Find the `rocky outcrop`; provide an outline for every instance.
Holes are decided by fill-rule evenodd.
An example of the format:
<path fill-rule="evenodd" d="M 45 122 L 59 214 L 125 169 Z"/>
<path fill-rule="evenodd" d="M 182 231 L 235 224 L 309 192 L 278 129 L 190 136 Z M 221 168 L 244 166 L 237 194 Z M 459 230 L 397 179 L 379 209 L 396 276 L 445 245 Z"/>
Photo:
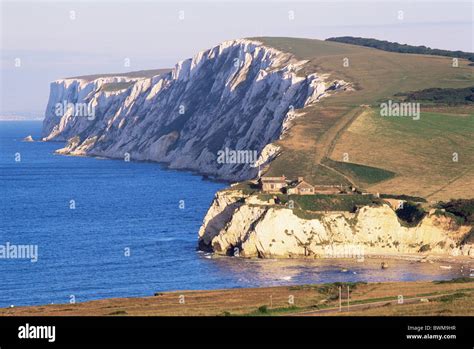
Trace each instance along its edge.
<path fill-rule="evenodd" d="M 282 206 L 270 204 L 236 190 L 228 190 L 217 193 L 214 201 L 205 218 L 199 233 L 200 246 L 210 248 L 217 254 L 267 258 L 274 257 L 331 257 L 360 256 L 372 254 L 428 253 L 451 255 L 474 255 L 474 246 L 461 243 L 470 230 L 470 226 L 459 226 L 449 217 L 428 213 L 416 227 L 407 227 L 403 225 L 392 208 L 386 204 L 378 206 L 363 206 L 356 213 L 344 212 L 312 212 L 310 218 L 298 215 L 291 209 Z"/>
<path fill-rule="evenodd" d="M 215 198 L 204 219 L 204 222 L 199 231 L 199 242 L 201 249 L 211 245 L 212 240 L 224 229 L 226 224 L 230 221 L 234 213 L 245 201 L 240 191 L 222 191 L 216 193 Z"/>
<path fill-rule="evenodd" d="M 32 136 L 30 135 L 26 136 L 25 139 L 24 137 L 22 141 L 25 142 L 34 142 L 34 140 Z"/>
<path fill-rule="evenodd" d="M 306 61 L 298 61 L 291 55 L 266 46 L 255 40 L 235 40 L 225 42 L 177 64 L 171 71 L 148 78 L 133 78 L 125 76 L 62 79 L 53 82 L 43 127 L 43 140 L 70 141 L 66 147 L 57 152 L 64 154 L 100 156 L 115 158 L 128 157 L 132 160 L 146 160 L 167 163 L 171 168 L 192 170 L 221 179 L 236 181 L 255 177 L 259 167 L 254 163 L 217 162 L 217 153 L 224 149 L 256 152 L 259 165 L 265 165 L 278 154 L 277 148 L 268 146 L 287 130 L 299 109 L 316 102 L 328 94 L 349 88 L 345 81 L 329 81 L 327 76 L 318 74 L 302 75 L 302 69 Z"/>

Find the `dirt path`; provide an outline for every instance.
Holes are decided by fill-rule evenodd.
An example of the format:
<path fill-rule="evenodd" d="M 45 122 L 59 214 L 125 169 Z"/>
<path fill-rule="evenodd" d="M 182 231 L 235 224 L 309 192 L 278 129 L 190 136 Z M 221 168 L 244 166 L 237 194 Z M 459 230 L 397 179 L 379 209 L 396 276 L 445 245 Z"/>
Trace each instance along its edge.
<path fill-rule="evenodd" d="M 328 169 L 336 173 L 344 178 L 354 187 L 356 187 L 356 185 L 354 181 L 349 177 L 343 173 L 331 167 L 330 167 L 323 163 L 320 163 L 319 165 Z"/>
<path fill-rule="evenodd" d="M 335 172 L 342 177 L 343 177 L 354 187 L 356 187 L 356 185 L 354 181 L 349 177 L 347 176 L 343 173 L 339 171 L 334 168 L 328 166 L 328 165 L 322 163 L 318 164 L 320 165 L 325 168 L 326 168 L 331 171 Z"/>
<path fill-rule="evenodd" d="M 467 174 L 473 170 L 469 169 L 460 174 L 460 175 L 455 177 L 451 180 L 447 182 L 447 183 L 436 190 L 425 196 L 426 199 L 428 199 L 432 197 L 438 193 L 442 191 L 460 179 L 461 179 L 467 175 Z"/>
<path fill-rule="evenodd" d="M 355 112 L 346 114 L 341 120 L 328 131 L 328 135 L 331 139 L 323 155 L 323 158 L 329 158 L 334 149 L 336 144 L 341 136 L 352 124 L 355 120 L 365 112 L 367 112 L 370 110 L 370 106 L 363 106 L 355 108 Z"/>
<path fill-rule="evenodd" d="M 316 143 L 316 149 L 324 149 L 324 151 L 319 152 L 315 152 L 314 165 L 320 165 L 331 171 L 336 173 L 346 179 L 354 187 L 356 187 L 355 182 L 349 177 L 343 173 L 323 163 L 324 158 L 329 158 L 342 134 L 346 131 L 357 118 L 365 112 L 369 111 L 371 106 L 363 106 L 352 109 L 342 117 L 340 121 L 330 128 Z"/>

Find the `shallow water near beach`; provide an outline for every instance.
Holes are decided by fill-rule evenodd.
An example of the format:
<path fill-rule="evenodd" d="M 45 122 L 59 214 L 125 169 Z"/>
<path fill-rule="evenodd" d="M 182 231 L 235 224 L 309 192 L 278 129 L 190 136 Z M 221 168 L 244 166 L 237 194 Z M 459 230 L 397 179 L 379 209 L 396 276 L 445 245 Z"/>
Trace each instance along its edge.
<path fill-rule="evenodd" d="M 7 258 L 0 258 L 0 306 L 66 303 L 73 299 L 78 302 L 101 298 L 147 296 L 159 291 L 213 289 L 272 286 L 343 281 L 390 281 L 437 280 L 469 275 L 469 268 L 453 263 L 451 269 L 440 268 L 447 263 L 423 263 L 401 260 L 389 260 L 389 269 L 381 270 L 379 259 L 366 259 L 363 263 L 352 260 L 269 259 L 265 260 L 218 257 L 196 251 L 198 229 L 216 191 L 226 184 L 203 180 L 200 176 L 189 173 L 167 170 L 161 164 L 54 155 L 54 150 L 63 147 L 63 143 L 21 142 L 29 134 L 38 140 L 41 133 L 41 122 L 0 122 L 0 244 L 36 245 L 38 249 L 38 260 Z M 20 153 L 21 161 L 15 162 L 15 153 Z M 71 200 L 74 200 L 75 209 L 71 209 Z"/>

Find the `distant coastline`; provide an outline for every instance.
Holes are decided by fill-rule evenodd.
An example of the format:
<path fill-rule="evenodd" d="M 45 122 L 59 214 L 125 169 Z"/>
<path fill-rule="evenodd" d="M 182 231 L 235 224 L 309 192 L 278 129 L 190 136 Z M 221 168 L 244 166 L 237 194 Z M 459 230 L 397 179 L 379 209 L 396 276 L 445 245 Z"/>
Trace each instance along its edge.
<path fill-rule="evenodd" d="M 44 117 L 45 116 L 37 117 L 26 116 L 16 115 L 0 115 L 0 121 L 43 121 Z"/>

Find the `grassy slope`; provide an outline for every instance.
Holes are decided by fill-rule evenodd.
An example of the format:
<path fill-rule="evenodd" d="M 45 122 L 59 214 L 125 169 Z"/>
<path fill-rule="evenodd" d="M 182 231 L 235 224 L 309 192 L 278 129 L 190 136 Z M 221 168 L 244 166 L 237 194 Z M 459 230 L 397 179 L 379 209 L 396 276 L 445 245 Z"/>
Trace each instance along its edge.
<path fill-rule="evenodd" d="M 380 117 L 375 109 L 357 119 L 340 139 L 332 154 L 335 159 L 341 159 L 344 152 L 349 152 L 351 161 L 377 167 L 378 166 L 397 173 L 395 178 L 370 186 L 369 189 L 374 191 L 423 196 L 430 200 L 448 199 L 459 197 L 472 197 L 474 186 L 474 140 L 472 136 L 474 131 L 474 121 L 473 114 L 456 114 L 452 110 L 450 114 L 438 112 L 422 112 L 420 120 L 415 121 L 408 118 L 390 118 Z M 453 162 L 452 155 L 456 151 L 459 155 L 459 162 Z"/>
<path fill-rule="evenodd" d="M 258 38 L 266 44 L 291 53 L 302 59 L 310 60 L 306 71 L 311 72 L 315 70 L 323 72 L 331 72 L 335 78 L 340 78 L 355 82 L 360 86 L 360 90 L 352 93 L 326 100 L 325 105 L 348 105 L 371 104 L 383 98 L 388 98 L 399 92 L 418 90 L 433 87 L 468 87 L 474 83 L 473 68 L 468 66 L 469 60 L 460 60 L 460 68 L 453 68 L 451 58 L 425 55 L 403 54 L 388 52 L 364 47 L 317 40 L 288 38 Z M 343 60 L 346 56 L 349 60 L 349 67 L 343 67 Z"/>
<path fill-rule="evenodd" d="M 292 53 L 298 58 L 309 60 L 304 72 L 330 73 L 331 77 L 353 82 L 356 87 L 355 91 L 340 93 L 325 99 L 316 105 L 306 108 L 306 115 L 298 119 L 286 138 L 278 142 L 284 150 L 283 155 L 272 163 L 268 174 L 290 176 L 303 175 L 316 184 L 347 184 L 349 178 L 358 185 L 375 191 L 424 196 L 431 195 L 430 199 L 448 199 L 452 197 L 473 197 L 474 191 L 470 161 L 474 153 L 469 130 L 473 130 L 472 118 L 474 111 L 473 107 L 455 108 L 438 107 L 422 115 L 422 121 L 417 125 L 404 118 L 385 120 L 374 118 L 373 108 L 397 93 L 424 89 L 432 87 L 465 87 L 474 85 L 474 69 L 467 60 L 460 60 L 459 68 L 453 68 L 451 58 L 434 56 L 394 53 L 358 46 L 307 39 L 283 38 L 257 38 L 268 45 Z M 347 153 L 351 162 L 378 168 L 396 173 L 395 179 L 381 178 L 382 182 L 374 184 L 371 177 L 375 172 L 364 174 L 359 171 L 346 171 L 340 166 L 332 167 L 324 159 L 328 157 L 340 162 L 343 153 Z M 443 157 L 443 153 L 452 154 L 454 148 L 463 154 L 463 163 L 457 167 Z M 358 139 L 351 138 L 355 126 L 358 131 Z M 343 67 L 343 60 L 346 56 L 349 60 L 349 67 Z M 366 104 L 373 107 L 360 107 Z"/>
<path fill-rule="evenodd" d="M 344 161 L 335 161 L 330 159 L 326 159 L 325 162 L 327 165 L 349 176 L 359 183 L 365 185 L 367 185 L 380 182 L 394 177 L 395 173 L 393 172 L 374 167 L 367 166 Z"/>

